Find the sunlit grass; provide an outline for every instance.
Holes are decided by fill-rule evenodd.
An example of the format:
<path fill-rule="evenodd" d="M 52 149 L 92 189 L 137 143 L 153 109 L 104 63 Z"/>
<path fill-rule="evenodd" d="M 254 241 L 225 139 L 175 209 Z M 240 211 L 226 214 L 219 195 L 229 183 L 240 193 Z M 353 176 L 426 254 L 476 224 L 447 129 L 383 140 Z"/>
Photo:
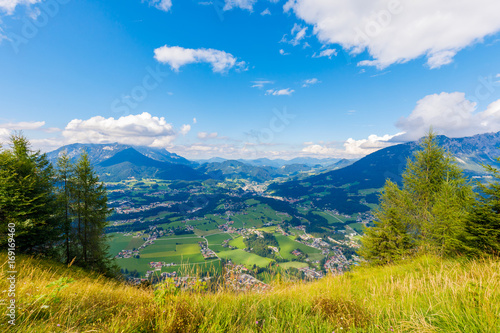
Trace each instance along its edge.
<path fill-rule="evenodd" d="M 263 293 L 235 293 L 223 289 L 213 292 L 204 292 L 202 287 L 190 292 L 174 292 L 165 287 L 155 293 L 153 289 L 135 287 L 87 273 L 79 269 L 19 256 L 18 261 L 17 299 L 18 309 L 16 327 L 10 327 L 5 316 L 0 321 L 0 330 L 12 332 L 329 332 L 500 332 L 500 262 L 492 259 L 471 261 L 463 260 L 444 260 L 431 256 L 421 257 L 410 262 L 394 266 L 373 268 L 358 268 L 355 272 L 336 277 L 332 276 L 310 283 L 275 282 L 270 291 Z M 1 299 L 7 299 L 6 266 L 3 266 L 0 278 Z M 0 258 L 5 263 L 6 255 L 2 254 Z"/>

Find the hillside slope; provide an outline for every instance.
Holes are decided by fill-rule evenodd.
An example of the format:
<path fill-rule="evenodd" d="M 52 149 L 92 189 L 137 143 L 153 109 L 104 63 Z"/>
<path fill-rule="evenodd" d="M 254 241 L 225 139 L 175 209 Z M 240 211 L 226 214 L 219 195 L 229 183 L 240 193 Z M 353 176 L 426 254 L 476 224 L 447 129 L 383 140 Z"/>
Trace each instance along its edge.
<path fill-rule="evenodd" d="M 102 180 L 107 181 L 120 181 L 132 177 L 137 179 L 148 178 L 153 178 L 165 180 L 199 180 L 206 179 L 207 177 L 189 166 L 185 165 L 159 161 L 148 157 L 140 153 L 133 148 L 127 148 L 96 165 L 96 171 L 100 175 Z"/>
<path fill-rule="evenodd" d="M 500 332 L 500 264 L 498 260 L 454 261 L 424 256 L 396 266 L 359 269 L 341 276 L 330 276 L 316 282 L 306 283 L 281 282 L 273 285 L 271 290 L 263 293 L 204 292 L 154 293 L 151 289 L 134 287 L 101 277 L 94 276 L 81 270 L 18 255 L 17 295 L 16 300 L 18 308 L 16 325 L 11 328 L 4 316 L 0 322 L 0 331 L 20 332 L 252 332 Z M 0 288 L 8 290 L 7 270 L 3 269 L 0 275 Z M 6 254 L 0 254 L 0 261 L 6 262 Z"/>

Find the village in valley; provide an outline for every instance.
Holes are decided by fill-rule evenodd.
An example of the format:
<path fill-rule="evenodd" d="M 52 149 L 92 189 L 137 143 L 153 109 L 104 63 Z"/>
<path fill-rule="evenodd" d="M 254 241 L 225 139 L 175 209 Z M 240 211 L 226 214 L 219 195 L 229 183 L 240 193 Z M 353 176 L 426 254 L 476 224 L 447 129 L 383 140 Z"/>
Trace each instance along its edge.
<path fill-rule="evenodd" d="M 134 186 L 125 189 L 110 185 L 111 206 L 114 210 L 110 223 L 109 231 L 111 251 L 126 278 L 132 283 L 172 279 L 179 285 L 187 285 L 194 273 L 203 275 L 200 281 L 204 281 L 216 272 L 223 275 L 230 285 L 239 290 L 264 288 L 271 275 L 279 273 L 293 279 L 317 280 L 328 274 L 341 274 L 349 270 L 352 265 L 358 265 L 360 260 L 355 253 L 360 244 L 359 240 L 362 227 L 371 222 L 374 217 L 368 213 L 360 213 L 353 217 L 334 210 L 316 210 L 310 205 L 299 205 L 297 212 L 312 211 L 314 215 L 297 214 L 292 216 L 293 211 L 284 209 L 279 211 L 259 200 L 260 196 L 255 193 L 232 190 L 225 191 L 226 198 L 206 212 L 201 212 L 209 203 L 200 200 L 200 206 L 194 207 L 187 198 L 192 195 L 212 195 L 218 188 L 194 186 L 180 189 L 170 189 L 166 185 L 160 190 L 150 191 L 147 186 Z M 310 230 L 308 221 L 304 216 L 324 217 L 327 224 L 320 230 Z M 265 200 L 295 204 L 286 198 L 266 196 Z M 170 213 L 183 206 L 185 215 Z M 173 200 L 159 201 L 163 198 L 173 198 Z M 182 197 L 185 200 L 174 200 Z"/>

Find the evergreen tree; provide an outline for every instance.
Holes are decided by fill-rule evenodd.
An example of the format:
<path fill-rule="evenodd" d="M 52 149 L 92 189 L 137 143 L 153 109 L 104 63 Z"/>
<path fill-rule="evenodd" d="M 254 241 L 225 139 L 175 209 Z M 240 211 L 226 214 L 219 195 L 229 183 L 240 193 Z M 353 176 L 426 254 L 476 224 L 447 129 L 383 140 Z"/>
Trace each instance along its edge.
<path fill-rule="evenodd" d="M 467 218 L 469 206 L 473 199 L 472 188 L 460 169 L 456 166 L 452 157 L 436 144 L 436 136 L 432 131 L 420 142 L 421 150 L 415 152 L 412 159 L 408 159 L 406 169 L 403 175 L 403 185 L 401 190 L 395 184 L 389 181 L 385 185 L 381 199 L 380 209 L 375 214 L 377 221 L 375 227 L 366 231 L 361 252 L 366 259 L 373 263 L 381 264 L 394 261 L 410 252 L 421 251 L 434 251 L 444 255 L 448 255 L 463 251 L 465 247 L 462 241 L 465 234 L 465 222 Z"/>
<path fill-rule="evenodd" d="M 407 199 L 405 192 L 399 189 L 396 184 L 388 180 L 385 185 L 380 198 L 380 208 L 374 212 L 376 219 L 374 227 L 365 229 L 365 235 L 362 239 L 362 247 L 359 254 L 364 258 L 374 264 L 385 264 L 390 263 L 402 257 L 411 250 L 415 246 L 412 242 L 409 233 L 409 222 L 407 216 L 401 207 L 406 207 L 410 204 Z"/>
<path fill-rule="evenodd" d="M 59 186 L 57 194 L 58 204 L 59 210 L 60 230 L 64 240 L 64 252 L 63 259 L 68 265 L 74 256 L 71 245 L 73 236 L 72 233 L 72 222 L 73 216 L 71 207 L 72 195 L 71 195 L 74 190 L 74 166 L 65 151 L 59 158 L 57 162 L 56 177 Z"/>
<path fill-rule="evenodd" d="M 8 223 L 14 223 L 16 227 L 16 249 L 21 252 L 49 254 L 53 253 L 53 247 L 57 239 L 56 227 L 57 221 L 54 215 L 55 208 L 53 176 L 53 169 L 45 154 L 31 150 L 28 140 L 20 134 L 11 135 L 11 149 L 1 151 L 0 156 L 0 210 L 2 234 L 5 233 Z M 1 243 L 5 242 L 6 237 L 2 237 Z"/>
<path fill-rule="evenodd" d="M 491 254 L 500 255 L 500 184 L 498 180 L 500 179 L 500 171 L 490 166 L 485 166 L 486 170 L 494 175 L 495 181 L 487 185 L 478 183 L 481 194 L 475 203 L 467 221 L 465 227 L 467 232 L 466 237 L 466 242 L 470 251 L 474 254 L 486 253 Z"/>
<path fill-rule="evenodd" d="M 77 222 L 77 238 L 80 249 L 81 257 L 77 260 L 82 266 L 90 268 L 94 270 L 104 272 L 108 271 L 110 260 L 108 253 L 109 246 L 104 232 L 106 225 L 106 218 L 108 214 L 106 189 L 96 174 L 91 165 L 87 154 L 83 153 L 76 164 L 75 169 L 75 185 L 73 195 L 75 200 L 74 209 L 76 213 Z"/>

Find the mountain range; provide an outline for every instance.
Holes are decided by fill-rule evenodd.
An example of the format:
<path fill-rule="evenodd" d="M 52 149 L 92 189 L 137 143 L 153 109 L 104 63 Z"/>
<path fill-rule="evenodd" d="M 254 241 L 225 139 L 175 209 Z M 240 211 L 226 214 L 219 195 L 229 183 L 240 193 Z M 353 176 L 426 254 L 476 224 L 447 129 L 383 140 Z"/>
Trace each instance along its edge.
<path fill-rule="evenodd" d="M 385 184 L 386 178 L 400 184 L 402 180 L 401 176 L 406 167 L 407 161 L 419 147 L 419 142 L 409 142 L 385 148 L 368 155 L 356 162 L 343 168 L 300 179 L 271 184 L 267 189 L 269 194 L 295 199 L 305 203 L 309 202 L 324 209 L 336 209 L 341 212 L 350 214 L 369 210 L 367 203 L 377 203 L 376 192 Z M 463 138 L 449 138 L 445 136 L 437 136 L 437 143 L 455 157 L 458 166 L 464 170 L 465 175 L 472 177 L 481 177 L 486 175 L 482 165 L 489 164 L 500 168 L 500 164 L 496 159 L 500 154 L 500 132 L 484 134 Z"/>
<path fill-rule="evenodd" d="M 382 149 L 357 160 L 298 158 L 290 160 L 275 159 L 231 160 L 216 158 L 209 160 L 190 161 L 165 149 L 117 144 L 73 144 L 62 147 L 46 155 L 53 164 L 64 150 L 74 160 L 85 150 L 99 175 L 106 181 L 118 181 L 129 177 L 142 178 L 155 178 L 169 180 L 201 180 L 209 178 L 221 180 L 230 179 L 245 179 L 250 181 L 263 182 L 292 177 L 289 181 L 271 185 L 269 189 L 273 194 L 288 195 L 292 192 L 308 193 L 312 189 L 317 192 L 320 186 L 349 188 L 349 193 L 382 187 L 387 178 L 399 183 L 407 160 L 418 147 L 418 142 L 409 142 Z M 437 136 L 437 142 L 455 157 L 458 165 L 470 176 L 477 176 L 483 173 L 482 164 L 500 165 L 495 158 L 500 155 L 500 132 L 476 135 L 464 138 L 450 138 L 443 136 Z"/>

